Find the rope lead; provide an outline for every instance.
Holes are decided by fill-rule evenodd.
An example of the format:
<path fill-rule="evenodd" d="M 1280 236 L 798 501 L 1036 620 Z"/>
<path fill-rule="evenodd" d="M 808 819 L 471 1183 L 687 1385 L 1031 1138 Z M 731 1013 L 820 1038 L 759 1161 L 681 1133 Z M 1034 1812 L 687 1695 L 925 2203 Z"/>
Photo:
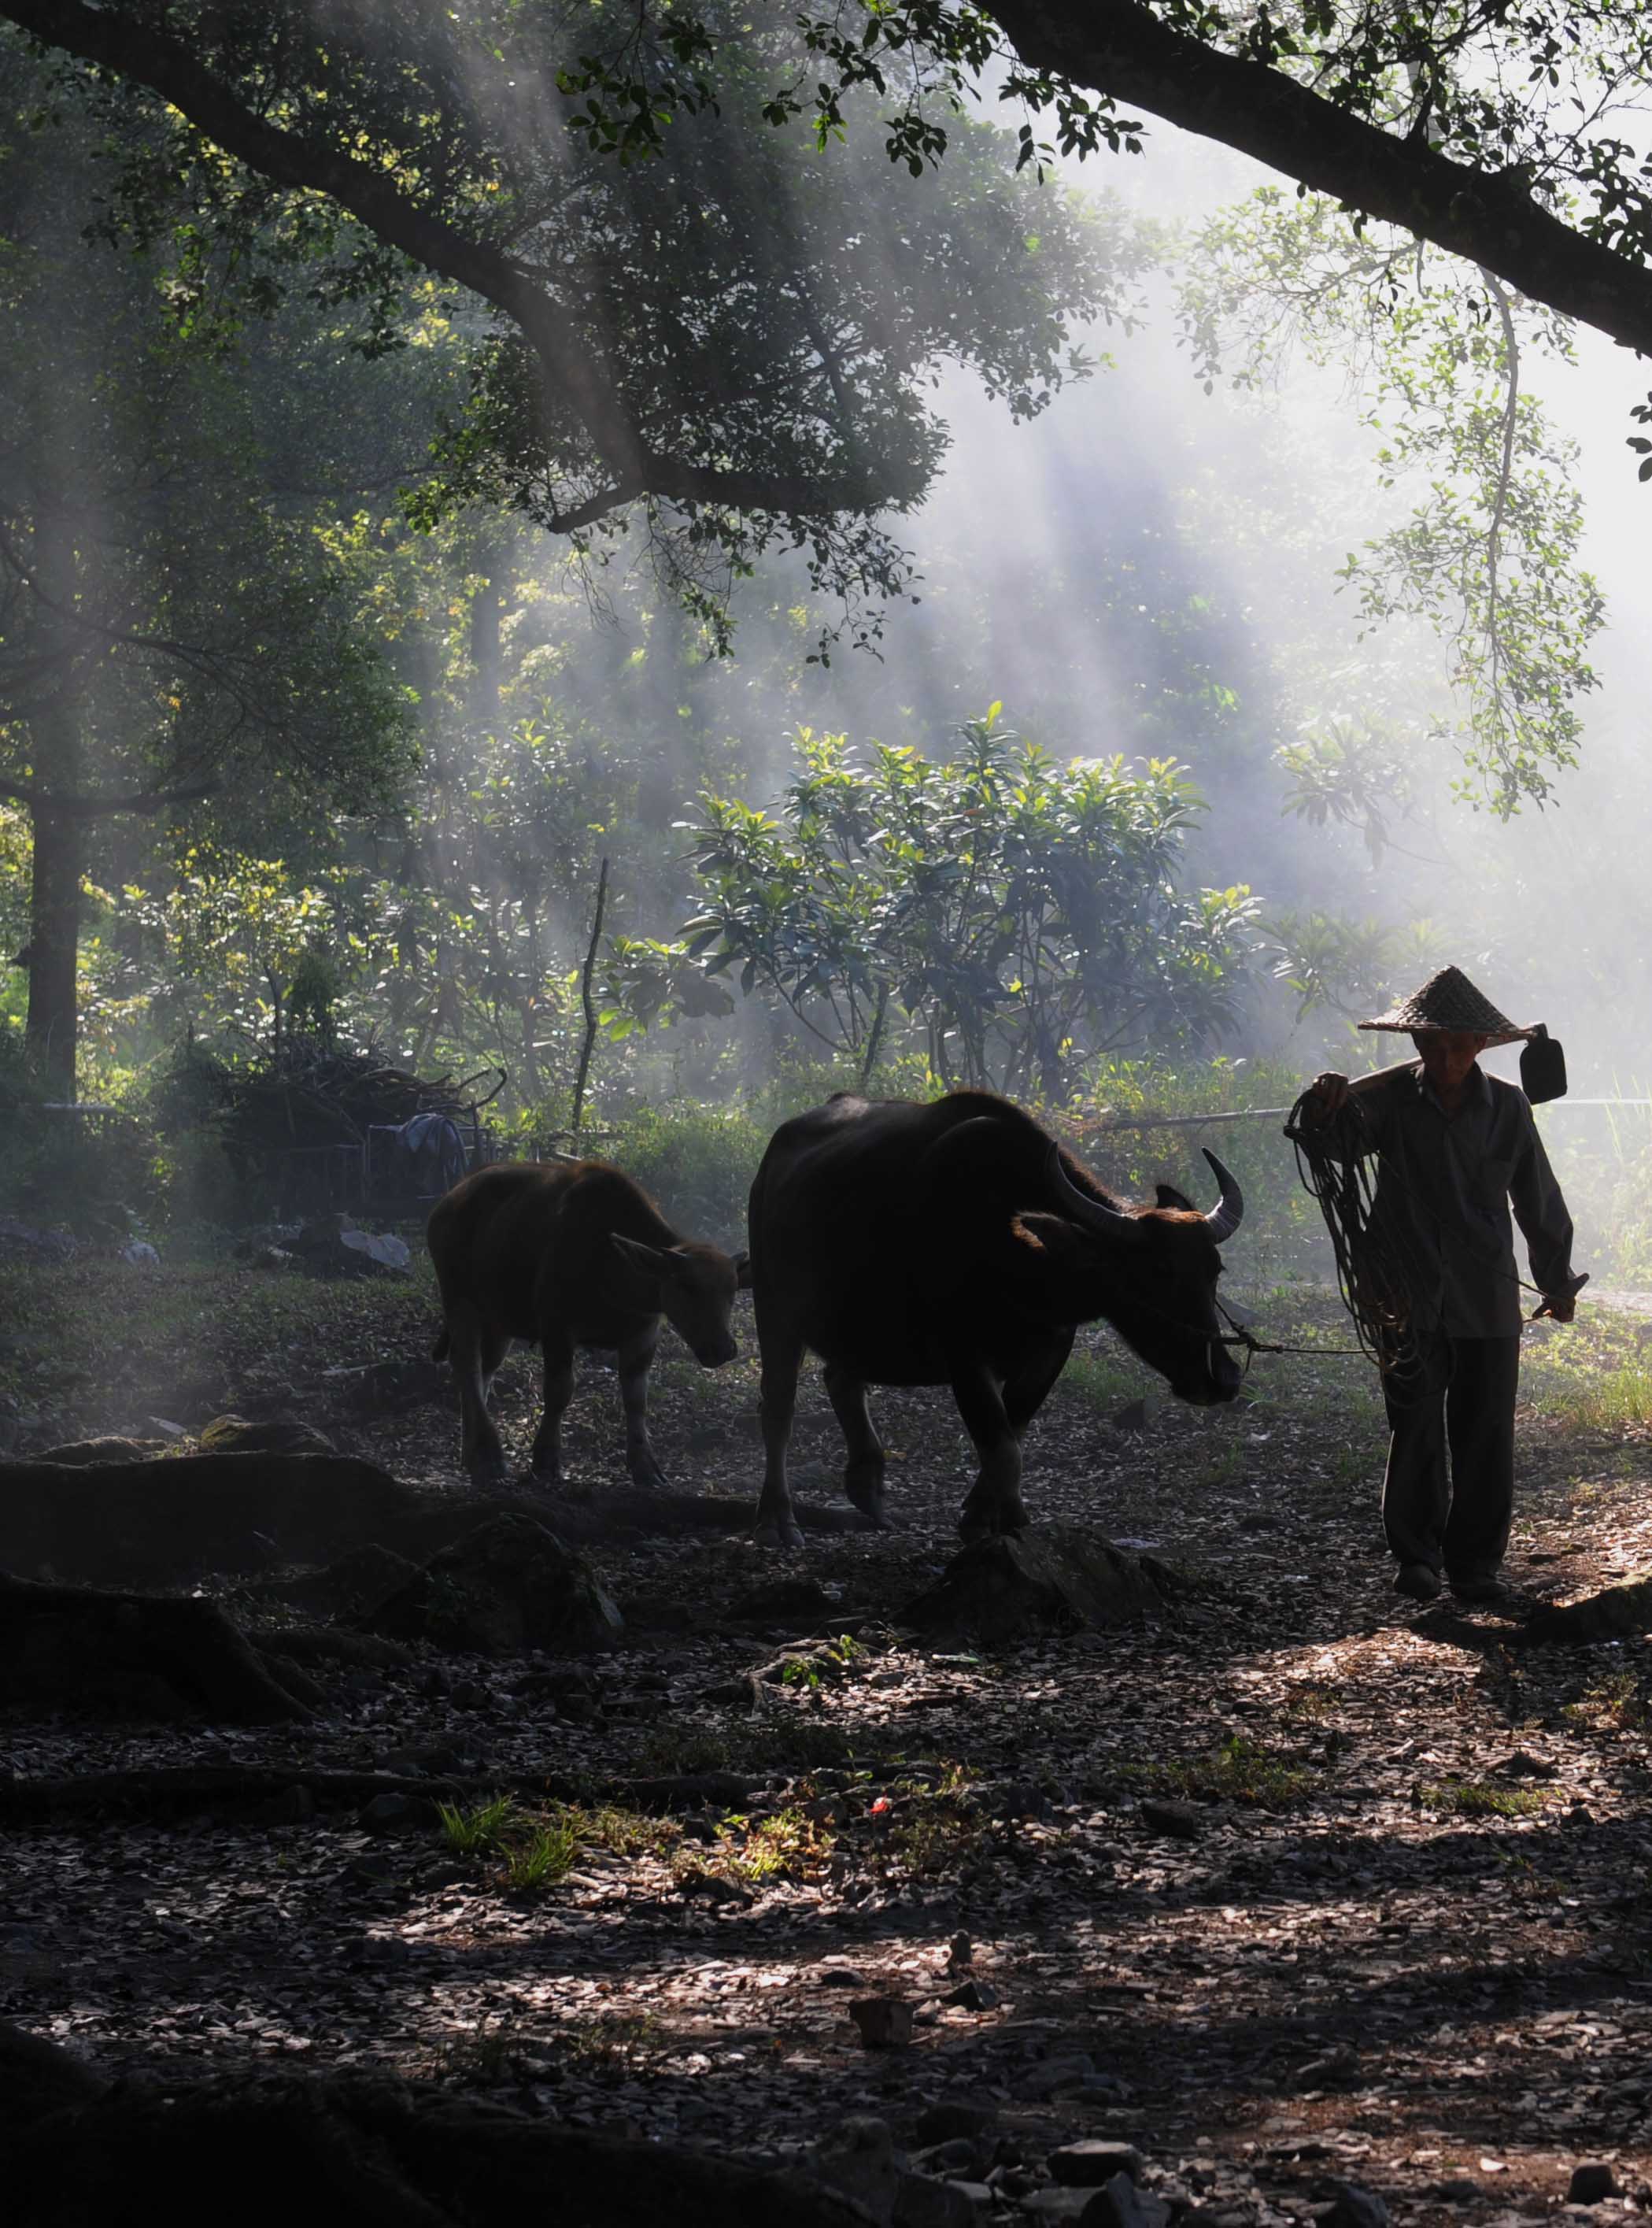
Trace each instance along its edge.
<path fill-rule="evenodd" d="M 1400 1380 L 1415 1373 L 1419 1361 L 1410 1322 L 1413 1296 L 1422 1283 L 1424 1268 L 1392 1217 L 1377 1216 L 1377 1177 L 1358 1097 L 1350 1095 L 1335 1117 L 1311 1120 L 1307 1111 L 1312 1092 L 1304 1092 L 1292 1106 L 1283 1132 L 1295 1150 L 1299 1181 L 1319 1207 L 1331 1245 L 1340 1294 L 1354 1327 L 1359 1348 L 1385 1377 Z"/>

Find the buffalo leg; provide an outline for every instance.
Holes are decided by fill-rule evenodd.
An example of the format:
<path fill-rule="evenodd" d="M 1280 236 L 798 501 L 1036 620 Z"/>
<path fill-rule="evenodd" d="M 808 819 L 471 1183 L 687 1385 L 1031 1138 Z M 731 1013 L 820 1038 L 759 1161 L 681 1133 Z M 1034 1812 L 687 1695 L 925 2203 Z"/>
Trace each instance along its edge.
<path fill-rule="evenodd" d="M 791 1549 L 802 1546 L 802 1534 L 795 1519 L 787 1474 L 786 1457 L 796 1401 L 797 1381 L 803 1354 L 803 1341 L 794 1330 L 777 1333 L 765 1327 L 760 1316 L 758 1332 L 762 1370 L 760 1403 L 765 1464 L 754 1537 L 759 1546 Z"/>
<path fill-rule="evenodd" d="M 665 1488 L 667 1482 L 652 1447 L 647 1426 L 647 1376 L 658 1341 L 659 1325 L 656 1318 L 647 1330 L 622 1343 L 616 1358 L 625 1421 L 627 1466 L 633 1482 L 641 1488 Z"/>
<path fill-rule="evenodd" d="M 562 1328 L 546 1328 L 541 1335 L 543 1362 L 543 1410 L 539 1427 L 533 1444 L 531 1460 L 532 1476 L 538 1483 L 554 1484 L 561 1481 L 561 1425 L 572 1395 L 574 1382 L 574 1346 L 571 1336 Z"/>
<path fill-rule="evenodd" d="M 866 1384 L 839 1364 L 827 1364 L 823 1373 L 829 1398 L 845 1436 L 848 1457 L 844 1476 L 845 1491 L 849 1501 L 880 1524 L 883 1523 L 885 1451 L 868 1412 Z"/>
<path fill-rule="evenodd" d="M 1043 1404 L 1065 1366 L 1074 1345 L 1074 1332 L 1060 1333 L 1049 1348 L 1005 1382 L 1004 1396 L 1007 1421 L 1018 1440 Z"/>
<path fill-rule="evenodd" d="M 462 1425 L 462 1464 L 475 1477 L 501 1476 L 507 1469 L 503 1447 L 486 1405 L 492 1371 L 487 1365 L 486 1349 L 491 1345 L 475 1303 L 467 1301 L 457 1303 L 448 1314 L 449 1357 L 460 1394 Z"/>
<path fill-rule="evenodd" d="M 484 1324 L 482 1329 L 479 1345 L 479 1366 L 482 1403 L 485 1410 L 491 1401 L 494 1383 L 499 1370 L 509 1349 L 510 1338 L 490 1329 Z"/>
<path fill-rule="evenodd" d="M 1017 1434 L 1007 1413 L 1002 1382 L 982 1364 L 971 1363 L 956 1369 L 952 1382 L 960 1412 L 979 1457 L 980 1469 L 960 1517 L 959 1530 L 966 1540 L 1021 1532 L 1030 1521 L 1020 1496 L 1021 1455 Z"/>

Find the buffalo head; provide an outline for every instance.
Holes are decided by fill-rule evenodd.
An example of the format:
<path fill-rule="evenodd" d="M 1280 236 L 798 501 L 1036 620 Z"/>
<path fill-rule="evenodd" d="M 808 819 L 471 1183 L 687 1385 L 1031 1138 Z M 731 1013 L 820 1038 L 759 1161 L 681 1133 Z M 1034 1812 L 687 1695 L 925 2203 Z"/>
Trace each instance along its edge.
<path fill-rule="evenodd" d="M 1023 1215 L 1019 1220 L 1026 1237 L 1052 1256 L 1064 1284 L 1076 1286 L 1075 1320 L 1107 1319 L 1139 1356 L 1164 1378 L 1177 1396 L 1197 1405 L 1232 1400 L 1242 1380 L 1225 1343 L 1215 1303 L 1221 1245 L 1240 1228 L 1244 1204 L 1237 1180 L 1212 1151 L 1204 1152 L 1221 1188 L 1216 1206 L 1202 1213 L 1179 1192 L 1161 1184 L 1153 1207 L 1127 1212 L 1072 1181 L 1058 1146 L 1051 1145 L 1048 1166 L 1050 1186 L 1059 1201 L 1060 1215 Z"/>
<path fill-rule="evenodd" d="M 735 1359 L 739 1350 L 729 1324 L 736 1292 L 749 1284 L 749 1257 L 743 1252 L 731 1258 L 711 1245 L 688 1240 L 664 1249 L 616 1233 L 609 1239 L 640 1304 L 665 1316 L 702 1366 L 718 1367 Z"/>

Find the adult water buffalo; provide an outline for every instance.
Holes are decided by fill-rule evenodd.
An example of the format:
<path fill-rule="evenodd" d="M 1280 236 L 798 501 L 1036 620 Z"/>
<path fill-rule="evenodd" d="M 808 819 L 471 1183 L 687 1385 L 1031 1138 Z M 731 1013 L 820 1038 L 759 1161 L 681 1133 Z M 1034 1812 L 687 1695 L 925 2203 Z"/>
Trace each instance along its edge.
<path fill-rule="evenodd" d="M 785 1469 L 799 1368 L 806 1348 L 822 1356 L 826 1386 L 848 1444 L 845 1488 L 856 1506 L 882 1519 L 885 1458 L 865 1403 L 868 1385 L 951 1385 L 981 1465 L 959 1521 L 966 1539 L 1021 1530 L 1029 1521 L 1020 1495 L 1020 1437 L 1065 1365 L 1079 1323 L 1105 1318 L 1185 1399 L 1203 1405 L 1233 1399 L 1241 1374 L 1222 1343 L 1214 1302 L 1221 1245 L 1239 1227 L 1243 1205 L 1238 1184 L 1213 1153 L 1205 1154 L 1221 1185 L 1220 1204 L 1207 1215 L 1167 1185 L 1153 1207 L 1126 1211 L 1025 1112 L 990 1094 L 966 1090 L 931 1103 L 869 1102 L 845 1094 L 785 1124 L 771 1138 L 749 1196 L 751 1265 L 762 1370 L 762 1417 L 766 1459 L 756 1530 L 763 1545 L 800 1544 Z"/>
<path fill-rule="evenodd" d="M 633 1179 L 600 1160 L 564 1163 L 498 1165 L 465 1177 L 436 1205 L 426 1230 L 446 1319 L 434 1355 L 450 1358 L 462 1396 L 462 1461 L 474 1476 L 498 1475 L 506 1469 L 502 1445 L 486 1405 L 489 1386 L 513 1337 L 539 1343 L 544 1359 L 544 1412 L 531 1457 L 533 1477 L 549 1484 L 561 1476 L 560 1424 L 572 1392 L 575 1347 L 616 1348 L 629 1475 L 641 1486 L 665 1484 L 646 1429 L 647 1381 L 663 1316 L 705 1366 L 717 1368 L 737 1354 L 729 1319 L 737 1289 L 746 1282 L 747 1256 L 730 1257 L 711 1245 L 682 1239 Z"/>

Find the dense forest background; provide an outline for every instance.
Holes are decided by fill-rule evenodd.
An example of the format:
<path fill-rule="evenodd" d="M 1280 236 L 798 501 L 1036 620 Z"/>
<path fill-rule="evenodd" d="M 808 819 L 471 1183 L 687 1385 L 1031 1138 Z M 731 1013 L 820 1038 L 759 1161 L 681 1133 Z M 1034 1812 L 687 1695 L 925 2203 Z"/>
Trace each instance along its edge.
<path fill-rule="evenodd" d="M 818 411 L 791 353 L 825 319 L 858 394 L 836 393 L 893 488 L 854 547 L 670 531 L 651 509 L 558 534 L 550 456 L 509 338 L 461 291 L 364 247 L 314 201 L 249 191 L 211 213 L 151 103 L 73 76 L 9 34 L 0 44 L 7 359 L 0 675 L 0 1089 L 17 1112 L 3 1153 L 10 1193 L 195 1244 L 258 1210 L 217 1130 L 222 1079 L 353 1047 L 426 1076 L 472 1077 L 507 1149 L 566 1143 L 588 1019 L 581 989 L 602 861 L 609 875 L 591 981 L 598 1028 L 581 1127 L 724 1225 L 775 1115 L 843 1085 L 904 1092 L 981 1082 L 1075 1117 L 1287 1103 L 1302 1073 L 1394 1055 L 1350 1025 L 1448 957 L 1569 1041 L 1576 1097 L 1638 1096 L 1634 970 L 1645 912 L 1633 614 L 1641 584 L 1589 536 L 1575 440 L 1598 371 L 1552 315 L 1436 263 L 1402 315 L 1373 312 L 1407 246 L 1207 151 L 1169 175 L 1021 169 L 1014 132 L 974 118 L 915 179 L 869 137 L 818 151 L 801 130 L 756 137 L 741 108 L 693 120 L 689 184 L 570 157 L 567 207 L 632 283 L 638 348 L 682 272 L 685 196 L 724 227 L 690 277 L 718 349 L 734 349 L 755 275 L 737 225 L 760 191 L 785 212 L 773 311 L 739 342 L 799 429 Z M 1599 1250 L 1630 1276 L 1652 1269 L 1643 1110 L 1566 1108 L 1547 1118 Z M 91 1188 L 41 1107 L 78 1099 L 120 1111 Z M 1142 1176 L 1157 1155 L 1136 1138 L 1114 1173 Z"/>
<path fill-rule="evenodd" d="M 546 2189 L 567 2224 L 1104 2222 L 1107 2228 L 1529 2228 L 1652 2213 L 1652 1104 L 1646 523 L 1652 498 L 1652 12 L 1617 0 L 0 0 L 0 2186 L 30 2227 L 169 2218 L 490 2223 Z M 1403 1346 L 1381 1375 L 1355 1344 L 1281 1120 L 1307 1077 L 1404 1054 L 1356 1025 L 1445 962 L 1566 1046 L 1572 1093 L 1538 1113 L 1579 1225 L 1579 1309 L 1523 1325 L 1506 1578 L 1392 1565 L 1379 1509 Z M 864 1280 L 908 1297 L 907 1375 L 948 1354 L 958 1383 L 858 1389 L 856 1354 L 800 1383 L 787 1457 L 796 1523 L 775 1521 L 786 1281 L 660 1239 L 622 1184 L 494 1180 L 494 1196 L 588 1196 L 556 1232 L 520 1208 L 543 1349 L 504 1339 L 517 1264 L 458 1229 L 439 1278 L 420 1227 L 473 1154 L 607 1156 L 647 1183 L 684 1237 L 743 1245 L 749 1180 L 777 1120 L 841 1088 L 921 1098 L 966 1084 L 1010 1093 L 1124 1196 L 1212 1198 L 1215 1145 L 1246 1201 L 1148 1255 L 1078 1248 L 1078 1215 L 936 1228 L 952 1198 L 870 1190 Z M 565 1362 L 559 1316 L 614 1332 L 648 1281 L 672 1328 Z M 1022 1457 L 1028 1530 L 958 1542 Z M 1048 1382 L 1029 1325 L 1098 1306 Z M 1011 1207 L 1009 1151 L 951 1178 Z M 1451 1390 L 1460 1453 L 1483 1361 Z"/>

